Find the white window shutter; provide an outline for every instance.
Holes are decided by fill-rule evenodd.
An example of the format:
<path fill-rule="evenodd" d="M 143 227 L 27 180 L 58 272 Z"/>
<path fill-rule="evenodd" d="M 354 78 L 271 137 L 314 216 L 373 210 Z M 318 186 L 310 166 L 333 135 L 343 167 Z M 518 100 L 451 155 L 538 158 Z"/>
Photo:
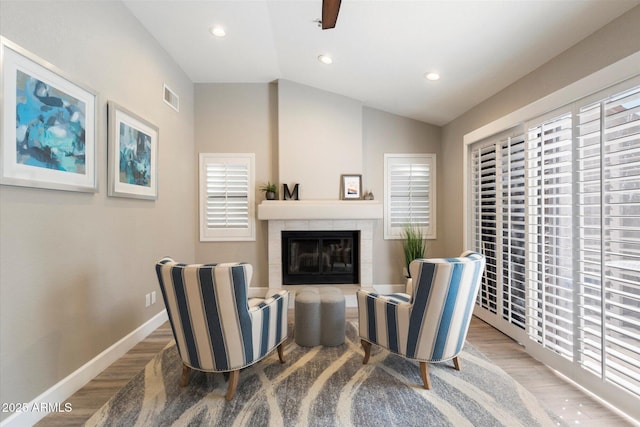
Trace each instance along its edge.
<path fill-rule="evenodd" d="M 555 367 L 571 367 L 567 372 L 578 373 L 577 377 L 592 382 L 594 376 L 606 387 L 613 386 L 635 398 L 640 397 L 640 210 L 640 86 L 623 89 L 624 84 L 594 95 L 527 123 L 523 137 L 500 139 L 498 135 L 473 145 L 469 150 L 470 198 L 473 207 L 470 242 L 473 248 L 485 254 L 487 262 L 477 306 L 480 315 L 529 347 Z"/>
<path fill-rule="evenodd" d="M 202 153 L 200 157 L 200 241 L 209 241 L 255 240 L 254 175 L 254 154 L 206 154 Z"/>
<path fill-rule="evenodd" d="M 436 213 L 435 209 L 436 179 L 436 154 L 385 154 L 385 239 L 402 239 L 405 228 L 410 225 L 421 229 L 425 238 L 436 239 Z"/>
<path fill-rule="evenodd" d="M 527 146 L 527 233 L 528 269 L 527 273 L 528 289 L 528 318 L 527 322 L 529 337 L 548 349 L 569 359 L 573 359 L 573 303 L 574 218 L 573 187 L 573 127 L 572 114 L 568 112 L 553 117 L 533 126 L 529 126 Z"/>

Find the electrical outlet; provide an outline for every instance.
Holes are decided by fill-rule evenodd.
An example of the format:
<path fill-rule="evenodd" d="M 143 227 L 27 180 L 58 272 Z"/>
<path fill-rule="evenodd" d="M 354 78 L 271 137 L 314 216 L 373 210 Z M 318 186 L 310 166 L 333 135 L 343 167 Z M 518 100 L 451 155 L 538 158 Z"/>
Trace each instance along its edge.
<path fill-rule="evenodd" d="M 156 302 L 156 291 L 152 291 L 151 294 L 151 304 L 155 304 Z"/>
<path fill-rule="evenodd" d="M 147 293 L 145 296 L 145 307 L 149 307 L 151 304 L 151 294 Z"/>

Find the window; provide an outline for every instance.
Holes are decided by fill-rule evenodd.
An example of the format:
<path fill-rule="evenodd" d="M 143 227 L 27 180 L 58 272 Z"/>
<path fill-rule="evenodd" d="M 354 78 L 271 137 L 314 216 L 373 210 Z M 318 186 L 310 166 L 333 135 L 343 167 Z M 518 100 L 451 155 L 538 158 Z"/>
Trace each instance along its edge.
<path fill-rule="evenodd" d="M 593 390 L 594 376 L 599 381 L 600 393 L 619 398 L 623 390 L 631 400 L 640 398 L 640 87 L 628 83 L 604 94 L 597 94 L 515 128 L 508 136 L 500 135 L 472 145 L 469 156 L 471 217 L 471 246 L 487 256 L 487 269 L 476 304 L 481 317 L 524 344 L 550 365 Z"/>
<path fill-rule="evenodd" d="M 426 238 L 436 239 L 436 215 L 435 206 L 436 184 L 436 154 L 384 154 L 385 166 L 385 221 L 384 239 L 398 239 L 403 238 L 403 232 L 406 226 L 410 225 L 420 228 Z"/>
<path fill-rule="evenodd" d="M 255 241 L 254 172 L 255 154 L 211 154 L 201 153 L 200 158 L 200 241 Z"/>

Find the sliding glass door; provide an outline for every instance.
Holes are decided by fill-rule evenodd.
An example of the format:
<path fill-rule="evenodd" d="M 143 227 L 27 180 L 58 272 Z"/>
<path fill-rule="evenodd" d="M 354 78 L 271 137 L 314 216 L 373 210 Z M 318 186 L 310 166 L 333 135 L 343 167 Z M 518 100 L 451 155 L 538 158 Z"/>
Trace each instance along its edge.
<path fill-rule="evenodd" d="M 636 82 L 589 98 L 523 124 L 503 134 L 470 146 L 469 161 L 471 222 L 469 244 L 487 257 L 487 268 L 477 302 L 476 314 L 522 343 L 536 357 L 598 393 L 604 394 L 617 393 L 613 400 L 625 400 L 623 407 L 640 400 L 640 87 Z"/>

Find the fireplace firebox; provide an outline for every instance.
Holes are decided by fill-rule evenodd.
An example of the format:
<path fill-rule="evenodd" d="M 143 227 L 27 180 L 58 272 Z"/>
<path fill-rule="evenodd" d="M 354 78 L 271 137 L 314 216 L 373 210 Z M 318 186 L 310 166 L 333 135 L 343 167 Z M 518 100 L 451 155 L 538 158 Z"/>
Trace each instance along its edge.
<path fill-rule="evenodd" d="M 282 231 L 282 246 L 283 284 L 293 285 L 308 284 L 359 284 L 359 251 L 360 231 Z"/>

